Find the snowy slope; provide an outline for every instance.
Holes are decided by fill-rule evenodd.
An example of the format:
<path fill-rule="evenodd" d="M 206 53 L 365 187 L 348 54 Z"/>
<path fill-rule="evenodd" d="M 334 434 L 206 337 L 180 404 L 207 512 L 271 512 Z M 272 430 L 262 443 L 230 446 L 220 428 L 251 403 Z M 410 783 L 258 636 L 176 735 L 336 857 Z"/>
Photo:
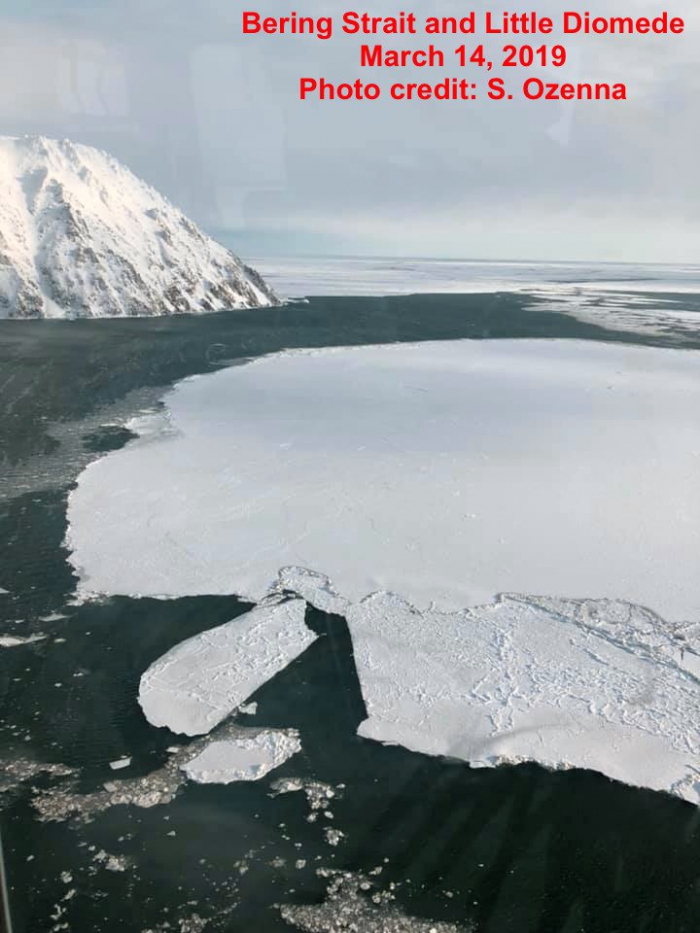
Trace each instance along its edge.
<path fill-rule="evenodd" d="M 262 279 L 228 250 L 205 235 L 173 205 L 111 157 L 90 147 L 38 137 L 0 137 L 0 317 L 94 317 L 198 313 L 234 308 L 266 306 L 278 302 L 275 295 Z"/>

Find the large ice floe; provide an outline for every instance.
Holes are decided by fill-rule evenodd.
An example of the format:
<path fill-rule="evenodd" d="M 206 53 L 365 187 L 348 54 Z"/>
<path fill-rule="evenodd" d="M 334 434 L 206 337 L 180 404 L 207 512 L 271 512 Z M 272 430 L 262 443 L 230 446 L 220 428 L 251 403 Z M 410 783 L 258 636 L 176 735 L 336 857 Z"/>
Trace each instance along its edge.
<path fill-rule="evenodd" d="M 700 716 L 700 624 L 694 623 L 671 625 L 647 609 L 620 601 L 505 595 L 494 603 L 451 613 L 418 609 L 399 597 L 381 592 L 343 609 L 352 633 L 356 666 L 369 715 L 358 731 L 364 737 L 398 744 L 423 753 L 460 758 L 480 767 L 534 759 L 551 769 L 573 766 L 599 771 L 624 782 L 672 792 L 691 801 L 700 801 L 700 737 L 696 726 Z M 318 600 L 308 580 L 299 584 L 311 602 L 328 605 L 327 584 L 322 580 Z M 301 571 L 282 574 L 285 586 L 300 578 Z"/>
<path fill-rule="evenodd" d="M 69 541 L 83 592 L 163 595 L 234 593 L 259 601 L 285 591 L 348 620 L 368 718 L 359 729 L 363 736 L 482 765 L 533 759 L 551 767 L 590 767 L 617 779 L 700 801 L 700 662 L 700 485 L 700 384 L 695 353 L 564 341 L 457 342 L 289 353 L 181 383 L 168 398 L 169 430 L 134 442 L 87 468 L 69 502 Z M 160 661 L 166 689 L 148 672 L 140 699 L 152 723 L 200 732 L 248 699 L 255 688 L 314 640 L 294 602 L 270 604 L 299 617 L 282 625 L 298 652 L 271 652 L 268 636 L 229 641 L 200 636 Z M 224 701 L 211 701 L 222 676 Z"/>
<path fill-rule="evenodd" d="M 153 725 L 166 726 L 174 732 L 190 735 L 206 734 L 227 717 L 261 686 L 283 669 L 313 642 L 317 636 L 304 624 L 305 604 L 300 598 L 281 602 L 268 602 L 226 624 L 201 633 L 174 647 L 150 667 L 141 679 L 139 701 L 146 716 Z"/>

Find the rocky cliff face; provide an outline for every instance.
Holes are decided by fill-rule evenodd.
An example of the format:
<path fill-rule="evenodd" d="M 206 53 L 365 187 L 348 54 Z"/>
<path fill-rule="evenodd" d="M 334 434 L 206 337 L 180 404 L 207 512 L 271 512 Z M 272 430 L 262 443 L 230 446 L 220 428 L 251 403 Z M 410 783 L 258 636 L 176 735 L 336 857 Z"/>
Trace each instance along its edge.
<path fill-rule="evenodd" d="M 165 315 L 267 306 L 279 302 L 276 295 L 254 270 L 208 236 L 162 196 L 105 153 L 89 147 L 35 137 L 0 137 L 0 318 L 54 318 Z"/>

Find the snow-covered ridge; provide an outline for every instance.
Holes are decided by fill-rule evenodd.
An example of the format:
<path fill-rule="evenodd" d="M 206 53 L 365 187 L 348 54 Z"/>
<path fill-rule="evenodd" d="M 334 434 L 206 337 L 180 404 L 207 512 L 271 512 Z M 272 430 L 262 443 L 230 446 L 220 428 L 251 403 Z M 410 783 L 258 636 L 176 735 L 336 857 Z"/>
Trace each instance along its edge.
<path fill-rule="evenodd" d="M 204 234 L 180 210 L 109 155 L 87 146 L 37 137 L 0 137 L 0 317 L 98 317 L 200 313 L 227 309 L 266 306 L 276 303 L 278 298 L 257 273 L 242 263 L 233 253 Z"/>

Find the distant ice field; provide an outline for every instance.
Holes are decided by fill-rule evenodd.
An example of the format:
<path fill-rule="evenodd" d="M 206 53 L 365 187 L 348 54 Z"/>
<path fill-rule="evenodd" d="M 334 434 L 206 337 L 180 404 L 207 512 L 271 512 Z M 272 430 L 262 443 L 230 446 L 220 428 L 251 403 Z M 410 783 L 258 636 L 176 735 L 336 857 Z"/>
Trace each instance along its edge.
<path fill-rule="evenodd" d="M 420 293 L 475 293 L 499 291 L 543 292 L 554 294 L 576 289 L 640 292 L 680 292 L 700 294 L 700 265 L 682 265 L 615 263 L 509 262 L 462 260 L 322 257 L 281 259 L 275 258 L 253 258 L 254 264 L 279 293 L 291 297 L 364 295 L 369 296 Z"/>
<path fill-rule="evenodd" d="M 532 309 L 560 312 L 606 328 L 641 334 L 680 333 L 695 335 L 700 331 L 700 266 L 606 263 L 489 262 L 458 260 L 400 259 L 297 258 L 282 260 L 259 259 L 254 262 L 279 294 L 294 298 L 318 296 L 384 296 L 429 293 L 453 293 L 462 294 L 512 292 L 529 296 Z"/>

